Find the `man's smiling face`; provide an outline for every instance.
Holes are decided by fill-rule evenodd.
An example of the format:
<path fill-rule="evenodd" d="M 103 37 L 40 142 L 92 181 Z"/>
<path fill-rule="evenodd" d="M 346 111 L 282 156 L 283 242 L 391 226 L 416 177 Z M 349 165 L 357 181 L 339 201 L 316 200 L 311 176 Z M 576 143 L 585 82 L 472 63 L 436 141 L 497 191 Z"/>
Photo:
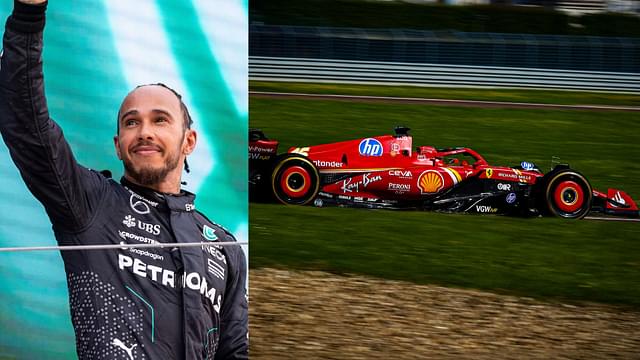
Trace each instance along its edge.
<path fill-rule="evenodd" d="M 192 152 L 196 141 L 195 131 L 187 128 L 184 114 L 181 108 L 180 101 L 170 90 L 158 85 L 149 85 L 140 87 L 129 93 L 123 102 L 118 115 L 118 134 L 114 139 L 117 155 L 123 161 L 125 169 L 125 176 L 137 184 L 153 188 L 159 191 L 168 192 L 162 185 L 171 184 L 172 190 L 176 185 L 179 190 L 181 172 L 185 157 Z"/>

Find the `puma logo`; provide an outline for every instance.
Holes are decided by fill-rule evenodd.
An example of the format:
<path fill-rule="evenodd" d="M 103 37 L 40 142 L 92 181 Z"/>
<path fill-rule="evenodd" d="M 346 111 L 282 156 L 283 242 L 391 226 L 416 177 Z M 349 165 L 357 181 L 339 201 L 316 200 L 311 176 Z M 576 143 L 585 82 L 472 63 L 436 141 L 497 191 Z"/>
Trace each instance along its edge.
<path fill-rule="evenodd" d="M 134 344 L 129 348 L 120 340 L 116 338 L 114 338 L 112 342 L 112 344 L 119 347 L 125 351 L 126 351 L 128 355 L 131 360 L 134 360 L 133 353 L 132 355 L 133 347 L 134 349 L 137 345 L 138 344 Z"/>

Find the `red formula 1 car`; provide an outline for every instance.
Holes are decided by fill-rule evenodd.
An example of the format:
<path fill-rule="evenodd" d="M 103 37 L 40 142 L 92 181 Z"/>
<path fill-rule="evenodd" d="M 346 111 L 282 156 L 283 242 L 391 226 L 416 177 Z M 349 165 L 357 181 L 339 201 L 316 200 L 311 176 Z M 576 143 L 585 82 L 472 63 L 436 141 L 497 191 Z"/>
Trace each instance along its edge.
<path fill-rule="evenodd" d="M 260 130 L 251 130 L 249 145 L 250 181 L 250 198 L 255 199 L 271 196 L 282 203 L 302 205 L 312 203 L 317 206 L 334 205 L 373 208 L 412 208 L 452 212 L 485 213 L 521 215 L 553 215 L 566 218 L 581 218 L 593 211 L 612 215 L 637 217 L 639 213 L 637 205 L 630 196 L 621 190 L 609 189 L 606 193 L 594 190 L 584 176 L 567 165 L 556 165 L 554 169 L 545 174 L 532 163 L 522 162 L 518 167 L 490 166 L 483 157 L 472 149 L 463 147 L 439 149 L 429 146 L 419 146 L 414 150 L 408 128 L 396 127 L 394 135 L 385 135 L 321 145 L 290 148 L 286 154 L 277 154 L 278 141 L 267 139 Z"/>

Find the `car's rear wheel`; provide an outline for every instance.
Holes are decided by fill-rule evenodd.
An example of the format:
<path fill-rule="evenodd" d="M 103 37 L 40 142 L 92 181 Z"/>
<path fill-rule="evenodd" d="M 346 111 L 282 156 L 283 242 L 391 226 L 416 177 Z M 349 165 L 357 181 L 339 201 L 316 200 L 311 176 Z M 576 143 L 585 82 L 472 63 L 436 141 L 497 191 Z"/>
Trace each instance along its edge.
<path fill-rule="evenodd" d="M 579 219 L 587 215 L 591 208 L 592 196 L 592 189 L 589 183 L 583 175 L 570 169 L 565 169 L 551 174 L 545 184 L 545 196 L 546 208 L 550 214 L 564 218 Z"/>
<path fill-rule="evenodd" d="M 307 158 L 303 156 L 295 154 L 288 154 L 277 160 L 272 175 L 271 182 L 273 193 L 277 200 L 285 204 L 300 205 L 305 205 L 314 199 L 319 191 L 320 183 L 320 178 L 318 170 L 312 162 Z"/>

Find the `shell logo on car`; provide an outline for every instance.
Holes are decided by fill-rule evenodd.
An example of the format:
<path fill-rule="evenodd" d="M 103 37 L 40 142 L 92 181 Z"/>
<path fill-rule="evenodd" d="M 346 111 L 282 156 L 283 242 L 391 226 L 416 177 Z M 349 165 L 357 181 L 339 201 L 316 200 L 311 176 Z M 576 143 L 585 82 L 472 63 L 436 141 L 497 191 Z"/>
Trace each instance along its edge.
<path fill-rule="evenodd" d="M 429 170 L 422 172 L 418 179 L 418 186 L 422 194 L 429 194 L 436 193 L 443 189 L 444 185 L 444 179 L 442 175 L 438 172 L 434 170 Z"/>

